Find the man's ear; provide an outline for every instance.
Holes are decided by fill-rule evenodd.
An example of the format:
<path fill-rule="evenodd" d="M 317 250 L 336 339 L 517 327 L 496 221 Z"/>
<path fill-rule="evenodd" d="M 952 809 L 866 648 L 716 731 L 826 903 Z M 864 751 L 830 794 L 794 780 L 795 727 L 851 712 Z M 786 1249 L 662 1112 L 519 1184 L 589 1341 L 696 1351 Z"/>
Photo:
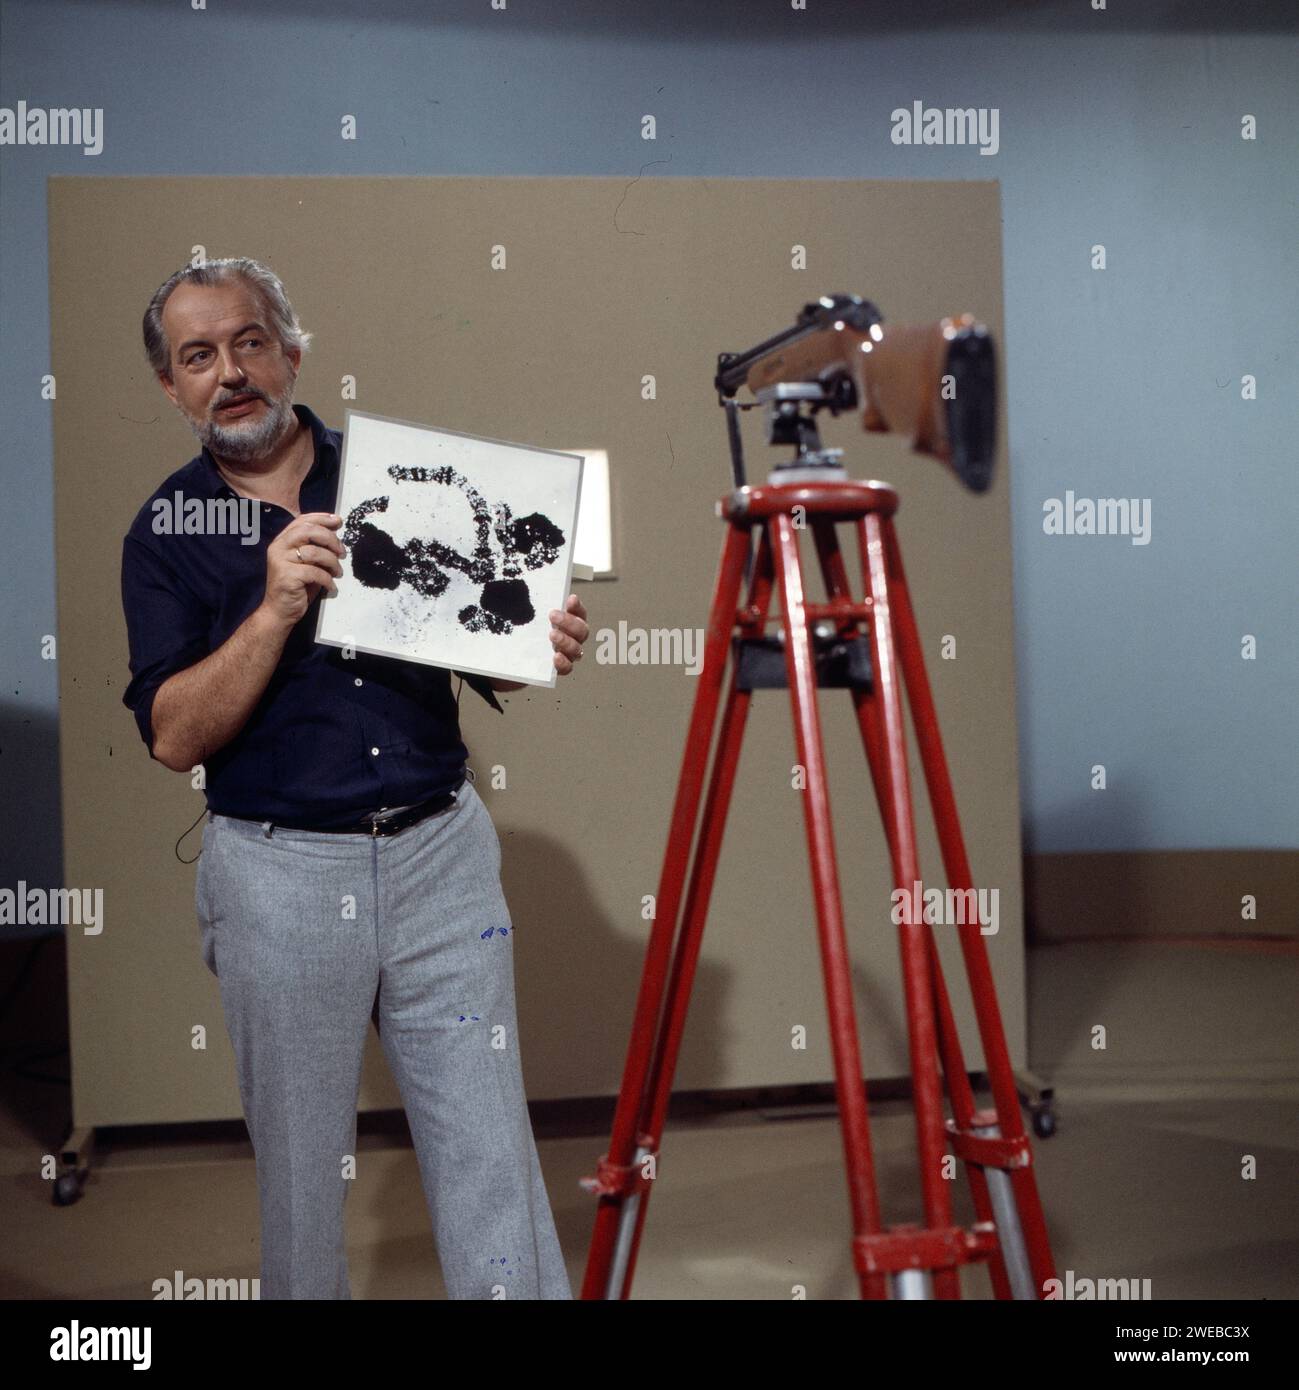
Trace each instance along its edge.
<path fill-rule="evenodd" d="M 174 404 L 178 404 L 177 393 L 170 373 L 165 371 L 160 371 L 156 373 L 160 385 Z"/>

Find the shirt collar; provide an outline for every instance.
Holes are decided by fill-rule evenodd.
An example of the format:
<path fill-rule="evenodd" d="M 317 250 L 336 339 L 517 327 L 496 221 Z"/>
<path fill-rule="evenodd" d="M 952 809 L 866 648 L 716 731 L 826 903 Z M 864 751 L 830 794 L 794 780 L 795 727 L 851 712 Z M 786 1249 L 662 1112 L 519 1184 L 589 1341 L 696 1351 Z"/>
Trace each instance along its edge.
<path fill-rule="evenodd" d="M 303 489 L 316 478 L 318 474 L 336 467 L 338 461 L 337 450 L 325 425 L 307 406 L 294 403 L 292 409 L 299 420 L 311 430 L 314 452 L 313 464 L 303 481 Z M 214 458 L 207 446 L 203 446 L 200 456 L 203 474 L 214 496 L 238 496 L 221 475 Z"/>

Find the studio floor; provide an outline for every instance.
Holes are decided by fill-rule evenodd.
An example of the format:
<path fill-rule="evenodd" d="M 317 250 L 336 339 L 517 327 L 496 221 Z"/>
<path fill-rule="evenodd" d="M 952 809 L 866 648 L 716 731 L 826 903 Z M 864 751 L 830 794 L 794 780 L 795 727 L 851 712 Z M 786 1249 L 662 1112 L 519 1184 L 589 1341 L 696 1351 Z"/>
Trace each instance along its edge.
<path fill-rule="evenodd" d="M 1299 944 L 1201 942 L 1090 942 L 1032 948 L 1029 953 L 1031 1066 L 1057 1089 L 1059 1132 L 1035 1144 L 1038 1173 L 1058 1270 L 1080 1279 L 1149 1279 L 1153 1299 L 1299 1298 L 1299 1045 L 1294 1002 L 1299 995 Z M 0 1120 L 0 1178 L 5 1234 L 0 1260 L 0 1298 L 150 1298 L 152 1282 L 173 1273 L 257 1277 L 257 1194 L 252 1151 L 246 1140 L 112 1144 L 100 1152 L 81 1201 L 57 1209 L 37 1164 L 61 1140 L 67 1093 L 47 1083 L 20 1079 L 7 1067 Z M 816 1300 L 856 1298 L 840 1134 L 833 1112 L 808 1106 L 791 1112 L 751 1110 L 668 1125 L 632 1293 L 638 1299 L 733 1300 L 790 1299 L 799 1285 Z M 358 1176 L 347 1202 L 350 1275 L 355 1298 L 400 1300 L 445 1297 L 413 1150 L 388 1134 L 362 1134 Z M 580 1290 L 595 1202 L 577 1184 L 604 1148 L 608 1133 L 539 1138 L 538 1146 L 575 1294 Z M 890 1223 L 919 1219 L 912 1121 L 906 1102 L 872 1105 L 872 1128 L 883 1209 Z M 990 1297 L 987 1273 L 975 1265 L 962 1278 L 966 1297 Z M 957 1215 L 972 1219 L 963 1181 L 957 1183 Z M 1096 1024 L 1104 1026 L 1105 1048 L 1094 1046 Z"/>

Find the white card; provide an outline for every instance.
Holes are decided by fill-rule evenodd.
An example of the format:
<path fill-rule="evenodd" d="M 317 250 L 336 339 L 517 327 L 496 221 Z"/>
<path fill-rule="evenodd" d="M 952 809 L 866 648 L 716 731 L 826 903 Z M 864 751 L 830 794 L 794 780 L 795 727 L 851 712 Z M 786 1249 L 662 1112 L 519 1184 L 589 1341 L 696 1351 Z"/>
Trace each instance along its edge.
<path fill-rule="evenodd" d="M 316 642 L 531 684 L 554 686 L 556 678 L 549 611 L 567 609 L 583 462 L 582 456 L 485 438 L 348 409 L 346 414 L 336 510 L 345 523 L 338 533 L 348 548 L 334 598 L 326 595 L 319 604 Z"/>

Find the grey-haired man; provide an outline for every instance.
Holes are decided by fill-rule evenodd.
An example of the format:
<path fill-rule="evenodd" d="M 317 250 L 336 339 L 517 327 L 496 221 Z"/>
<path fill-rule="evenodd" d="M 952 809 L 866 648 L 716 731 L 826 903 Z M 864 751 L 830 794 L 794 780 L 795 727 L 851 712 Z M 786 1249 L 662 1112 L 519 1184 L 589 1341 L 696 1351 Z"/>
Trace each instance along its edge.
<path fill-rule="evenodd" d="M 470 779 L 448 670 L 327 648 L 313 641 L 316 605 L 342 574 L 336 503 L 340 435 L 291 398 L 307 341 L 277 276 L 258 262 L 240 258 L 182 270 L 161 285 L 144 317 L 145 348 L 161 385 L 204 445 L 199 456 L 165 480 L 141 509 L 123 543 L 122 586 L 133 674 L 124 698 L 154 759 L 179 772 L 203 763 L 208 807 L 196 895 L 203 958 L 217 977 L 257 1164 L 261 1214 L 263 1298 L 350 1298 L 344 1243 L 344 1200 L 356 1163 L 356 1107 L 365 1034 L 373 1018 L 405 1105 L 450 1298 L 572 1298 L 523 1095 L 513 983 L 513 925 L 500 883 L 500 840 Z M 255 545 L 234 534 L 155 533 L 153 500 L 177 494 L 261 508 Z M 550 614 L 557 672 L 570 674 L 590 631 L 576 595 Z M 469 675 L 470 686 L 500 711 L 494 692 L 519 685 Z"/>

